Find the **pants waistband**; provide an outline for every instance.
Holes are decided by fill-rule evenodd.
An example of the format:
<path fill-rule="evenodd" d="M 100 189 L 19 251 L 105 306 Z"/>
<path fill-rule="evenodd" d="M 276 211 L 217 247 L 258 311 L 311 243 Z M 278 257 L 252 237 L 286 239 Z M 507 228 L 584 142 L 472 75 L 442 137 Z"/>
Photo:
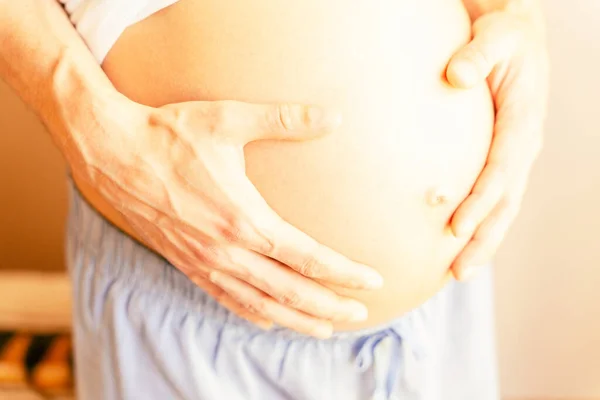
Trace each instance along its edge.
<path fill-rule="evenodd" d="M 229 324 L 238 325 L 247 329 L 260 329 L 245 320 L 238 317 L 222 306 L 212 297 L 192 282 L 166 259 L 143 245 L 111 223 L 100 214 L 86 201 L 73 182 L 69 180 L 69 196 L 70 200 L 69 219 L 67 229 L 68 239 L 84 252 L 94 265 L 94 273 L 99 278 L 136 286 L 137 290 L 145 291 L 166 301 L 193 312 L 199 312 L 205 316 L 221 320 Z M 355 331 L 335 332 L 333 338 L 352 337 L 356 338 L 392 328 L 397 331 L 412 330 L 418 324 L 427 305 L 426 304 L 387 324 Z M 272 330 L 281 335 L 299 338 L 309 338 L 308 336 L 283 328 L 277 327 Z"/>

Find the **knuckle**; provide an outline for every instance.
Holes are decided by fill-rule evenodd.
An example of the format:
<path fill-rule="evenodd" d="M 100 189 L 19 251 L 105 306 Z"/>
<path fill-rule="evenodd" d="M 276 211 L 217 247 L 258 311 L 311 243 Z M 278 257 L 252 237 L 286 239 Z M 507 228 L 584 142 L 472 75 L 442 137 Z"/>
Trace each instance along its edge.
<path fill-rule="evenodd" d="M 301 299 L 300 295 L 296 292 L 292 290 L 289 290 L 281 294 L 276 298 L 278 302 L 286 306 L 294 308 L 298 308 L 299 307 L 301 303 Z"/>
<path fill-rule="evenodd" d="M 308 254 L 304 259 L 298 266 L 297 270 L 300 274 L 309 278 L 317 278 L 321 277 L 322 273 L 323 267 L 318 261 L 314 254 Z"/>
<path fill-rule="evenodd" d="M 230 123 L 230 114 L 228 111 L 230 105 L 228 101 L 219 101 L 211 104 L 209 112 L 206 116 L 206 128 L 209 134 L 215 134 L 227 131 L 227 128 Z"/>
<path fill-rule="evenodd" d="M 466 59 L 474 63 L 480 71 L 488 69 L 491 64 L 491 62 L 481 47 L 474 45 L 466 47 L 464 55 Z"/>
<path fill-rule="evenodd" d="M 241 265 L 234 265 L 236 266 L 232 266 L 225 270 L 225 272 L 227 272 L 234 276 L 238 279 L 245 282 L 252 282 L 254 277 L 250 269 Z"/>
<path fill-rule="evenodd" d="M 285 103 L 279 104 L 276 108 L 276 116 L 275 120 L 276 126 L 283 130 L 294 130 L 294 123 L 293 108 L 290 104 Z"/>
<path fill-rule="evenodd" d="M 180 127 L 185 124 L 188 116 L 188 111 L 186 107 L 181 105 L 167 105 L 151 111 L 148 117 L 148 124 L 153 127 L 176 127 L 174 128 Z"/>
<path fill-rule="evenodd" d="M 216 245 L 205 245 L 197 251 L 197 256 L 200 262 L 209 267 L 220 267 L 223 263 L 223 256 L 221 248 Z"/>
<path fill-rule="evenodd" d="M 209 275 L 206 270 L 197 268 L 193 269 L 190 268 L 189 270 L 184 272 L 192 282 L 194 282 L 198 286 L 203 287 L 210 287 L 211 285 L 209 282 Z"/>
<path fill-rule="evenodd" d="M 276 243 L 273 235 L 270 231 L 262 230 L 255 235 L 254 245 L 257 251 L 272 258 L 277 258 L 277 254 L 279 251 L 279 247 Z"/>
<path fill-rule="evenodd" d="M 261 315 L 268 315 L 269 308 L 268 301 L 264 296 L 262 296 L 250 303 L 246 303 L 245 308 L 249 310 L 254 313 Z"/>
<path fill-rule="evenodd" d="M 258 310 L 251 304 L 246 302 L 239 303 L 245 311 L 250 314 L 259 314 Z"/>
<path fill-rule="evenodd" d="M 216 289 L 210 294 L 215 297 L 216 300 L 223 305 L 233 311 L 236 308 L 240 308 L 241 304 L 238 299 L 237 299 L 226 291 L 216 285 Z"/>
<path fill-rule="evenodd" d="M 220 234 L 222 239 L 228 243 L 235 244 L 239 244 L 243 242 L 246 236 L 245 233 L 245 224 L 242 218 L 233 216 L 228 218 L 227 218 L 225 223 L 220 227 Z"/>
<path fill-rule="evenodd" d="M 226 272 L 240 280 L 246 282 L 253 282 L 255 279 L 252 272 L 253 271 L 250 265 L 242 259 L 238 259 L 237 255 L 235 253 L 232 249 L 228 249 L 222 253 L 224 253 L 224 263 L 220 269 Z"/>

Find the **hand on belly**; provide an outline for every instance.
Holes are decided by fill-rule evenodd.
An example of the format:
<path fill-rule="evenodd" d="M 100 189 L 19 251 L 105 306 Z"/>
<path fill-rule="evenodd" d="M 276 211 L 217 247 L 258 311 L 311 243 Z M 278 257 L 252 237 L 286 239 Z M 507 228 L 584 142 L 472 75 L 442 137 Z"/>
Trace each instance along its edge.
<path fill-rule="evenodd" d="M 468 40 L 470 23 L 459 2 L 440 2 L 438 12 L 433 16 L 428 7 L 381 1 L 345 6 L 340 2 L 309 1 L 290 3 L 185 0 L 128 29 L 108 55 L 104 68 L 119 90 L 136 101 L 154 106 L 188 100 L 219 100 L 232 99 L 257 102 L 295 101 L 333 107 L 343 112 L 343 125 L 331 135 L 309 142 L 293 143 L 277 141 L 254 142 L 245 147 L 247 175 L 270 206 L 284 219 L 322 243 L 356 261 L 376 268 L 385 277 L 385 288 L 371 292 L 334 288 L 340 293 L 357 299 L 369 306 L 369 320 L 362 324 L 338 324 L 338 329 L 351 329 L 389 320 L 418 305 L 437 292 L 449 278 L 448 267 L 464 243 L 454 237 L 447 225 L 454 209 L 469 192 L 484 163 L 490 143 L 493 111 L 486 84 L 467 91 L 452 89 L 442 78 L 446 63 L 455 50 Z M 402 7 L 412 7 L 407 14 Z"/>

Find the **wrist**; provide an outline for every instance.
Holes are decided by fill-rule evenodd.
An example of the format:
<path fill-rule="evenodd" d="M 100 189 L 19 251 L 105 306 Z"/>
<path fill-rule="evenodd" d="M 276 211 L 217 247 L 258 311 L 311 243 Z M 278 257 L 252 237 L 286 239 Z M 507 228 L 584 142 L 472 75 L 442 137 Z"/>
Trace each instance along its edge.
<path fill-rule="evenodd" d="M 52 138 L 72 169 L 86 169 L 91 165 L 97 166 L 112 158 L 113 146 L 120 139 L 113 136 L 129 131 L 125 129 L 119 129 L 125 120 L 121 117 L 132 102 L 117 91 L 97 64 L 90 57 L 78 57 L 77 53 L 67 49 L 62 52 L 51 69 L 50 77 L 44 90 L 48 100 L 38 108 L 40 118 L 48 129 Z"/>
<path fill-rule="evenodd" d="M 465 6 L 473 24 L 479 19 L 488 15 L 496 13 L 506 13 L 511 14 L 522 21 L 531 28 L 530 32 L 533 33 L 536 42 L 545 42 L 546 29 L 545 20 L 542 4 L 540 0 L 464 0 Z"/>
<path fill-rule="evenodd" d="M 47 128 L 53 140 L 73 170 L 86 174 L 95 166 L 104 166 L 121 156 L 127 148 L 122 142 L 130 139 L 137 130 L 131 128 L 135 121 L 135 115 L 144 117 L 144 109 L 121 94 L 116 90 L 73 26 L 57 1 L 20 0 L 16 1 L 0 1 L 0 76 L 37 115 Z"/>
<path fill-rule="evenodd" d="M 45 98 L 49 100 L 38 108 L 41 120 L 47 123 L 51 123 L 55 120 L 71 125 L 81 125 L 82 112 L 87 109 L 93 111 L 93 104 L 115 95 L 116 90 L 102 71 L 98 65 L 91 64 L 87 57 L 78 57 L 76 52 L 65 47 L 60 53 L 51 67 L 43 88 Z"/>
<path fill-rule="evenodd" d="M 464 0 L 465 6 L 473 22 L 482 16 L 489 13 L 503 11 L 511 12 L 522 15 L 535 16 L 537 17 L 542 15 L 542 8 L 540 0 Z"/>

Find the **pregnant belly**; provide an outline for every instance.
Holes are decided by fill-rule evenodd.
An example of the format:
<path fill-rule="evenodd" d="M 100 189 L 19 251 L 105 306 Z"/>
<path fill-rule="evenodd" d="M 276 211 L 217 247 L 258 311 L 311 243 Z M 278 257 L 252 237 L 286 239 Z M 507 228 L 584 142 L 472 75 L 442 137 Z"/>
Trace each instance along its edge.
<path fill-rule="evenodd" d="M 107 56 L 103 67 L 117 88 L 135 101 L 155 106 L 178 101 L 232 99 L 256 102 L 302 102 L 334 107 L 343 113 L 343 125 L 331 136 L 303 143 L 269 141 L 252 143 L 246 147 L 247 175 L 279 215 L 326 245 L 351 258 L 376 268 L 385 277 L 385 288 L 372 292 L 343 292 L 364 302 L 370 310 L 369 320 L 359 325 L 339 325 L 338 329 L 352 329 L 387 321 L 419 305 L 439 291 L 450 277 L 448 267 L 465 243 L 453 237 L 447 224 L 454 210 L 469 192 L 485 162 L 492 132 L 493 108 L 486 84 L 469 91 L 450 88 L 444 78 L 444 68 L 452 53 L 470 39 L 470 23 L 460 0 L 391 1 L 305 0 L 297 3 L 279 0 L 183 0 L 128 28 Z M 91 201 L 119 226 L 125 225 L 102 201 L 90 194 Z"/>

